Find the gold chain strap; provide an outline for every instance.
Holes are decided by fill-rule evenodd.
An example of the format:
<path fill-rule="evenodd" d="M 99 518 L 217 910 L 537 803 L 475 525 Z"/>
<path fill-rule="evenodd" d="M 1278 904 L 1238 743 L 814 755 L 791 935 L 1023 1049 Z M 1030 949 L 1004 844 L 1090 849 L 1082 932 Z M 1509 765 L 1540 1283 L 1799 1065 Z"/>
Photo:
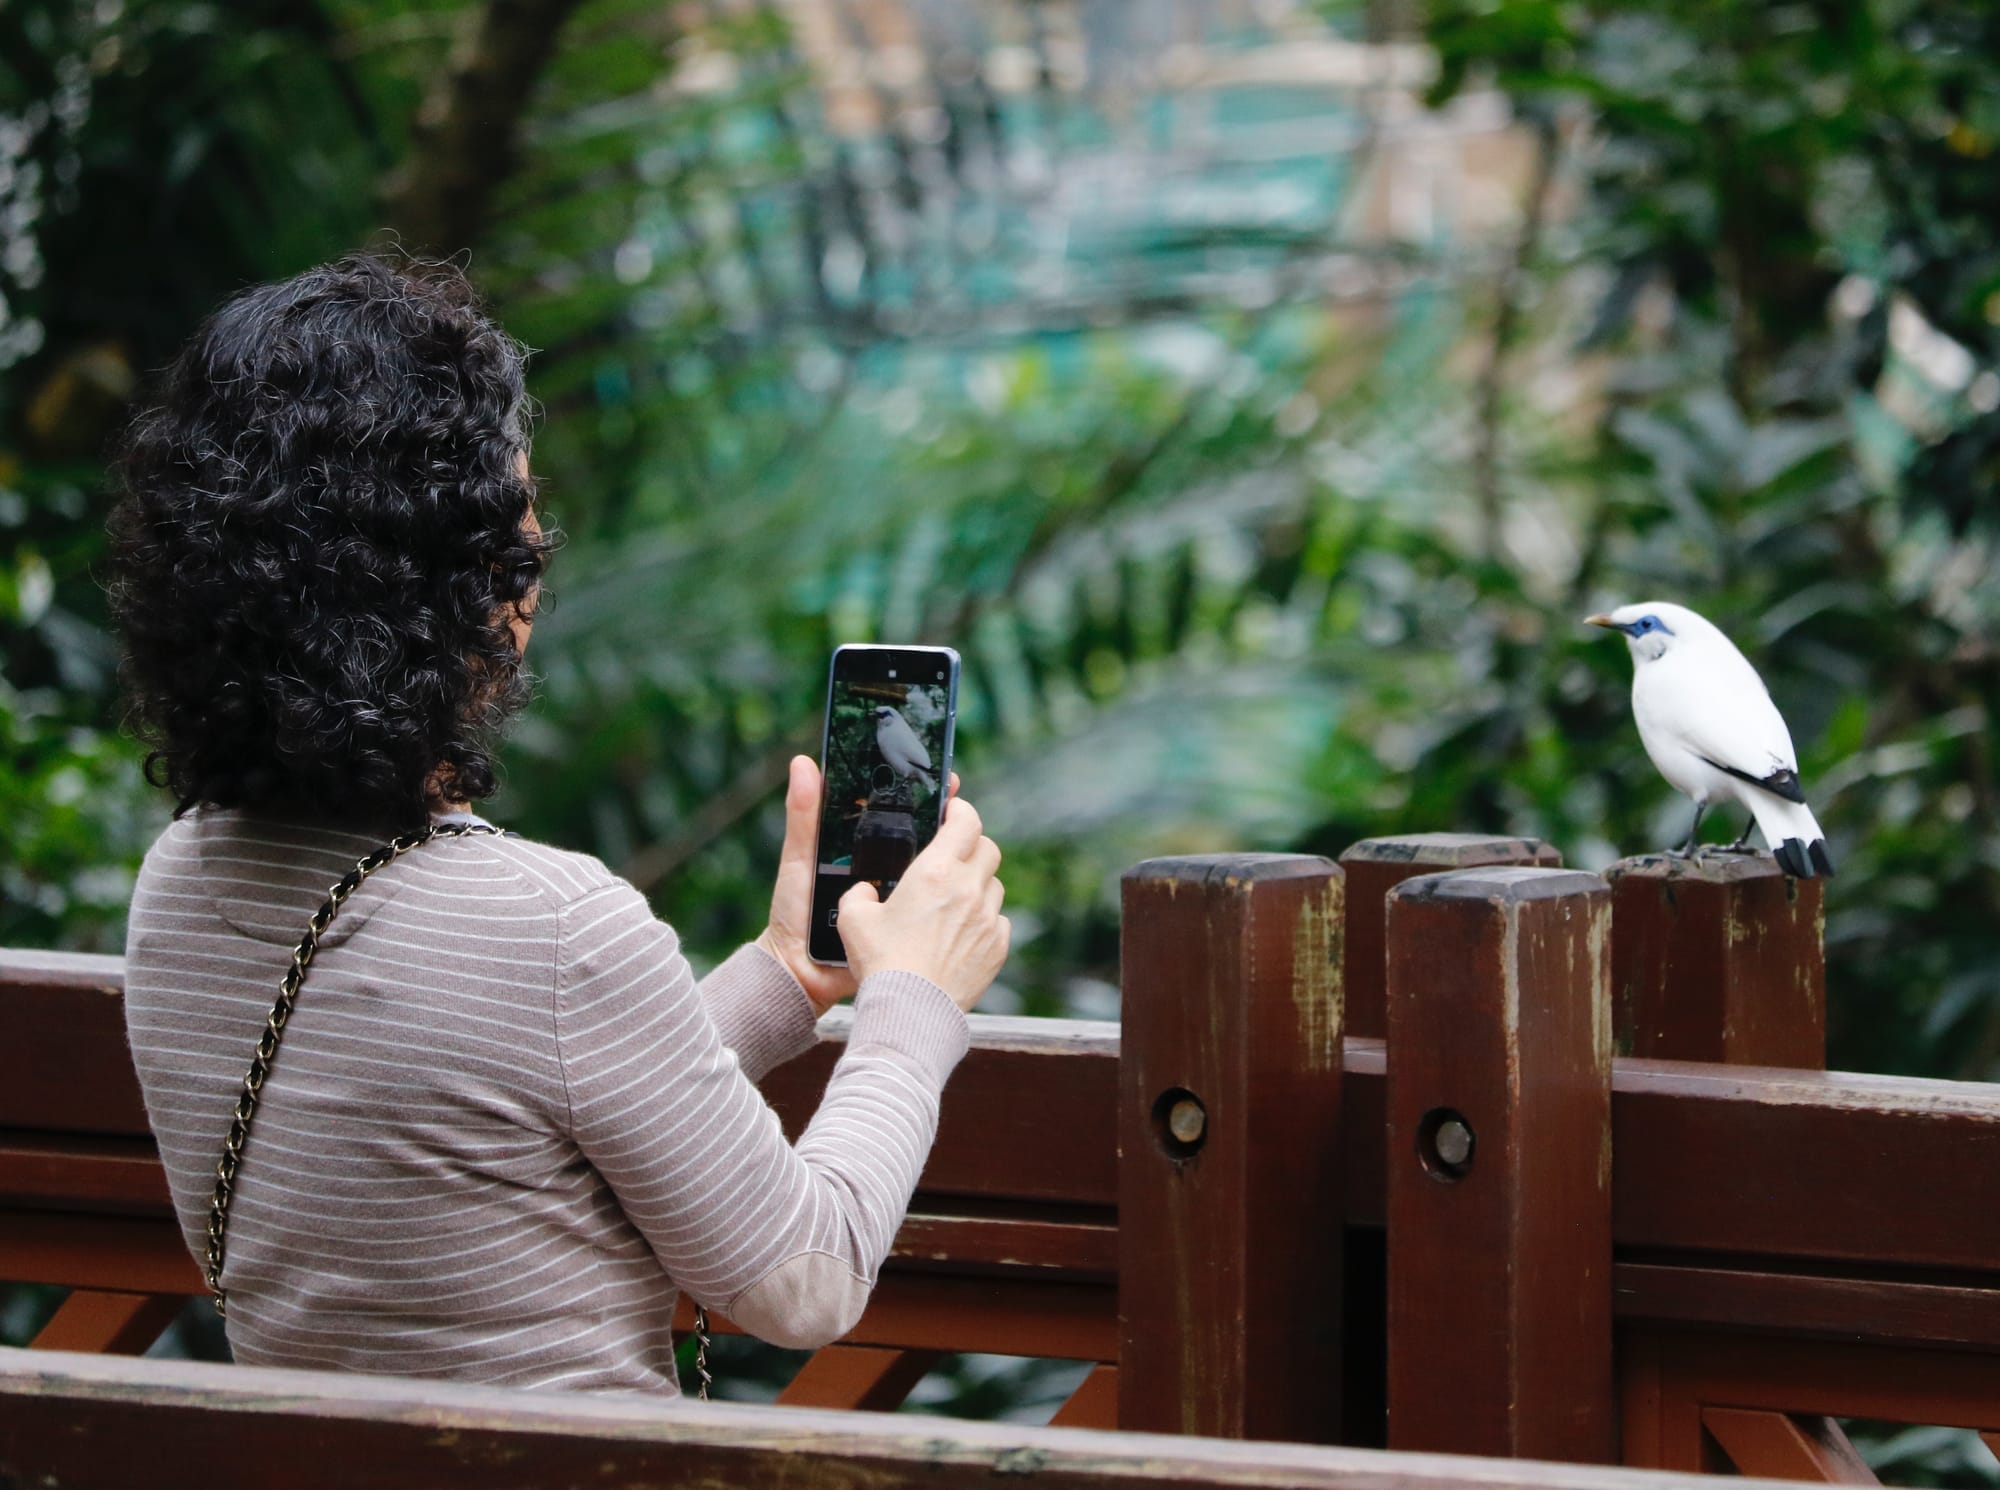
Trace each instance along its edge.
<path fill-rule="evenodd" d="M 216 1313 L 226 1317 L 227 1295 L 221 1283 L 229 1208 L 246 1141 L 267 1079 L 308 970 L 316 956 L 322 936 L 348 898 L 373 873 L 435 838 L 456 838 L 475 834 L 500 836 L 503 830 L 487 824 L 455 823 L 430 826 L 398 837 L 359 859 L 351 870 L 328 891 L 327 899 L 315 913 L 296 948 L 249 1065 L 215 1171 L 216 1181 L 210 1204 L 204 1272 Z M 708 1400 L 712 1382 L 707 1357 L 710 1342 L 706 1310 L 698 1304 L 695 1311 L 696 1359 L 700 1400 Z"/>

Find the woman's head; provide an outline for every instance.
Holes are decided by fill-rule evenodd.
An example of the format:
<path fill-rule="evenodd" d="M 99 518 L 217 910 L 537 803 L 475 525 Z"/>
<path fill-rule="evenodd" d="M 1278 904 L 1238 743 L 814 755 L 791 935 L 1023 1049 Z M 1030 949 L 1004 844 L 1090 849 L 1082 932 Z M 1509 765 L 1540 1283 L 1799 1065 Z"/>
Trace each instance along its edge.
<path fill-rule="evenodd" d="M 523 349 L 486 318 L 458 270 L 357 255 L 234 296 L 205 322 L 168 371 L 156 403 L 134 420 L 117 467 L 125 490 L 113 517 L 112 603 L 126 642 L 128 684 L 154 778 L 174 791 L 181 811 L 198 804 L 271 808 L 378 824 L 419 822 L 429 805 L 492 795 L 497 729 L 527 696 L 519 649 L 552 541 L 533 526 Z"/>

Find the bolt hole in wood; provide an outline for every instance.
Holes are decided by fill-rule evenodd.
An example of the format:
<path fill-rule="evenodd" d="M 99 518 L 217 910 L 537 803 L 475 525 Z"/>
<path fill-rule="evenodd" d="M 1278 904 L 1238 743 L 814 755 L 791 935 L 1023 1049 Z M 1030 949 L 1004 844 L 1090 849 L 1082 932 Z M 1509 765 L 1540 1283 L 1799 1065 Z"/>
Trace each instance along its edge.
<path fill-rule="evenodd" d="M 1206 1114 L 1204 1105 L 1191 1091 L 1177 1087 L 1164 1091 L 1155 1101 L 1152 1112 L 1153 1127 L 1162 1151 L 1170 1158 L 1180 1162 L 1189 1159 L 1206 1143 Z"/>
<path fill-rule="evenodd" d="M 1438 1107 L 1426 1112 L 1419 1125 L 1417 1139 L 1418 1156 L 1426 1172 L 1442 1183 L 1454 1183 L 1463 1178 L 1473 1163 L 1476 1144 L 1474 1132 L 1468 1120 L 1454 1108 Z"/>

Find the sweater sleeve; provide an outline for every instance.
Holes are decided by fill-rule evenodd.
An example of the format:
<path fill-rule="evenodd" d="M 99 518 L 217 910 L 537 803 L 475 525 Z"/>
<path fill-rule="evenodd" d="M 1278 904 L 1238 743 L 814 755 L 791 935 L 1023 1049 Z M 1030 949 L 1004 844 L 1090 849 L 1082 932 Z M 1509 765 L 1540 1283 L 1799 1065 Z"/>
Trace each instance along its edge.
<path fill-rule="evenodd" d="M 555 1035 L 574 1138 L 675 1284 L 761 1338 L 792 1348 L 815 1348 L 845 1334 L 858 1317 L 901 1220 L 934 1136 L 940 1090 L 968 1044 L 966 1018 L 936 985 L 912 975 L 886 972 L 863 982 L 847 1050 L 831 1075 L 819 1110 L 795 1147 L 724 1041 L 670 929 L 655 919 L 636 890 L 622 883 L 587 894 L 562 911 L 555 989 Z"/>
<path fill-rule="evenodd" d="M 801 984 L 779 960 L 756 944 L 748 942 L 712 971 L 699 984 L 699 993 L 725 1047 L 734 1051 L 745 1074 L 755 1083 L 772 1069 L 807 1051 L 815 1043 L 817 1015 Z"/>

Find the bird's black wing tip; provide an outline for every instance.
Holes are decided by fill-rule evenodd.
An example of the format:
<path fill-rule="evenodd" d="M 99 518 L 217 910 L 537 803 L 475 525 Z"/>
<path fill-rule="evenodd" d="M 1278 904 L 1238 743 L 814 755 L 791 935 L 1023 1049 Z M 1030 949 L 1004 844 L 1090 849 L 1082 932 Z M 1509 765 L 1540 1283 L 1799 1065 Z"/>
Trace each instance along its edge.
<path fill-rule="evenodd" d="M 1706 756 L 1699 757 L 1712 767 L 1747 783 L 1761 788 L 1785 800 L 1804 805 L 1806 800 L 1801 781 L 1795 769 L 1782 767 L 1762 777 Z"/>
<path fill-rule="evenodd" d="M 1816 839 L 1808 843 L 1798 838 L 1786 838 L 1774 851 L 1774 857 L 1783 872 L 1794 878 L 1835 877 L 1836 870 L 1824 840 Z"/>

